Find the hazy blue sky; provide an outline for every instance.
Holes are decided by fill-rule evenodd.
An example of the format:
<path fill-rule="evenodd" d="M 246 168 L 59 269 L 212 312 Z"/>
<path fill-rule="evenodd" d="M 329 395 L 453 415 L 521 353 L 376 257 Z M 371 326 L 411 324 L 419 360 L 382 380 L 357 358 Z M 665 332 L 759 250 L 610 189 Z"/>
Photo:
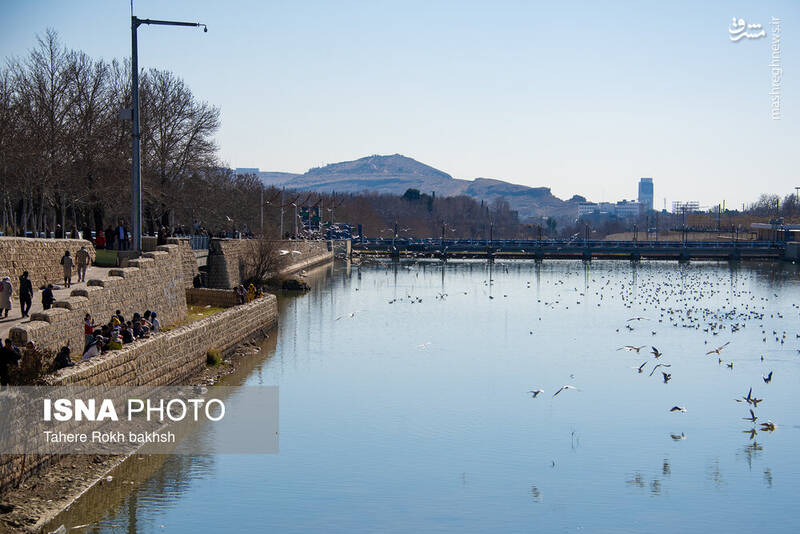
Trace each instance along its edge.
<path fill-rule="evenodd" d="M 134 12 L 141 17 L 205 22 L 210 32 L 186 28 L 140 27 L 139 36 L 140 66 L 170 69 L 184 78 L 198 97 L 222 108 L 222 126 L 218 140 L 224 160 L 231 166 L 302 172 L 310 167 L 375 154 L 402 153 L 461 178 L 491 177 L 534 186 L 549 186 L 561 198 L 580 193 L 595 201 L 634 197 L 639 176 L 654 177 L 656 205 L 678 199 L 695 199 L 708 206 L 726 200 L 731 206 L 754 200 L 760 192 L 789 193 L 800 181 L 797 171 L 800 142 L 798 32 L 800 1 L 670 2 L 365 2 L 173 1 L 137 0 Z M 57 29 L 67 46 L 110 59 L 130 55 L 130 6 L 128 0 L 60 1 L 0 0 L 0 50 L 3 56 L 24 55 L 48 26 Z M 769 20 L 773 16 L 781 18 L 782 120 L 770 120 L 771 85 Z M 730 42 L 728 31 L 734 16 L 765 26 L 768 38 Z"/>

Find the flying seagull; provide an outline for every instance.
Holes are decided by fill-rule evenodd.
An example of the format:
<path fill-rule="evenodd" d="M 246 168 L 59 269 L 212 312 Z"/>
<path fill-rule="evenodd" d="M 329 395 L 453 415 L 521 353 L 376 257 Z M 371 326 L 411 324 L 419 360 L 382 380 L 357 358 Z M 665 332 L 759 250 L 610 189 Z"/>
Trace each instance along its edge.
<path fill-rule="evenodd" d="M 755 423 L 758 418 L 755 415 L 753 409 L 748 410 L 750 411 L 751 416 L 749 417 L 743 418 L 743 420 L 751 421 L 751 422 Z"/>
<path fill-rule="evenodd" d="M 645 320 L 650 320 L 649 318 L 640 316 L 636 316 L 629 319 L 626 322 Z"/>
<path fill-rule="evenodd" d="M 644 366 L 645 367 L 648 362 L 646 361 L 645 361 L 638 367 L 632 367 L 632 369 L 636 369 L 640 375 L 643 371 Z"/>
<path fill-rule="evenodd" d="M 527 392 L 531 394 L 532 398 L 537 398 L 538 394 L 543 393 L 543 391 L 542 389 L 538 389 L 536 390 L 532 390 Z"/>
<path fill-rule="evenodd" d="M 678 406 L 674 406 L 668 411 L 673 412 L 677 412 L 686 413 L 687 411 L 688 410 L 684 407 Z"/>
<path fill-rule="evenodd" d="M 624 350 L 631 351 L 629 352 L 635 351 L 638 353 L 643 348 L 645 348 L 645 346 L 639 346 L 639 347 L 628 345 L 619 348 L 616 350 Z"/>
<path fill-rule="evenodd" d="M 768 375 L 764 376 L 762 376 L 762 380 L 763 379 L 765 383 L 770 383 L 772 379 L 773 371 L 770 371 Z"/>
<path fill-rule="evenodd" d="M 663 354 L 664 353 L 660 352 L 659 351 L 656 347 L 652 346 L 652 350 L 651 353 L 655 356 L 653 357 L 658 358 L 662 356 Z"/>
<path fill-rule="evenodd" d="M 706 353 L 706 355 L 709 355 L 714 353 L 719 355 L 721 352 L 726 346 L 730 344 L 730 341 L 729 341 L 715 349 L 712 350 Z"/>
<path fill-rule="evenodd" d="M 553 396 L 554 397 L 556 396 L 561 392 L 568 389 L 572 389 L 578 391 L 580 390 L 574 386 L 570 385 L 565 385 L 561 387 Z"/>
<path fill-rule="evenodd" d="M 649 376 L 652 376 L 656 370 L 660 367 L 671 367 L 671 364 L 657 364 L 657 365 L 653 367 Z"/>
<path fill-rule="evenodd" d="M 665 373 L 667 372 L 662 372 L 663 378 L 664 383 L 666 384 L 671 378 L 671 374 Z"/>

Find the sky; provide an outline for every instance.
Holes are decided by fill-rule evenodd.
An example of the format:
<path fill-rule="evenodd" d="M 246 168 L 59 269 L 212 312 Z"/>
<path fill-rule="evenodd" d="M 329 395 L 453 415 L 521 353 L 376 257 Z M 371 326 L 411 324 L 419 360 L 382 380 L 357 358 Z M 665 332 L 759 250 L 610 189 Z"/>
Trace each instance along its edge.
<path fill-rule="evenodd" d="M 546 186 L 563 199 L 578 193 L 596 202 L 636 198 L 639 177 L 653 177 L 656 209 L 675 200 L 697 200 L 704 206 L 736 206 L 756 200 L 761 193 L 790 194 L 799 183 L 797 153 L 800 142 L 798 31 L 800 1 L 507 2 L 385 1 L 347 2 L 136 0 L 133 11 L 141 18 L 194 21 L 208 24 L 208 34 L 193 28 L 141 26 L 138 33 L 140 67 L 168 69 L 182 77 L 197 97 L 220 108 L 222 124 L 217 139 L 223 161 L 232 167 L 254 167 L 271 171 L 305 172 L 308 168 L 378 154 L 404 154 L 462 179 L 494 178 L 531 186 Z M 106 59 L 130 57 L 130 2 L 126 0 L 0 0 L 0 51 L 5 58 L 25 56 L 48 27 L 57 30 L 66 46 Z M 780 19 L 780 121 L 771 117 L 773 16 Z M 763 26 L 767 37 L 730 40 L 734 17 Z"/>

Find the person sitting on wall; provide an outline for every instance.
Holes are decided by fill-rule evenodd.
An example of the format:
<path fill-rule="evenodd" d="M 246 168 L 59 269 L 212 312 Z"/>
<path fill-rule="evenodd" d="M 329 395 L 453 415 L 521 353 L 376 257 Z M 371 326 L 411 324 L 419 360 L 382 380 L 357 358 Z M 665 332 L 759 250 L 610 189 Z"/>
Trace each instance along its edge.
<path fill-rule="evenodd" d="M 132 331 L 135 338 L 145 338 L 149 336 L 149 331 L 142 323 L 142 319 L 136 318 L 138 319 L 134 319 Z"/>
<path fill-rule="evenodd" d="M 245 295 L 245 291 L 242 285 L 238 285 L 234 290 L 237 302 L 237 304 L 241 304 L 240 305 L 245 303 L 246 296 Z"/>
<path fill-rule="evenodd" d="M 122 349 L 123 345 L 122 339 L 120 336 L 120 331 L 117 327 L 111 332 L 111 337 L 109 341 L 106 346 L 108 350 L 118 350 Z"/>
<path fill-rule="evenodd" d="M 120 325 L 125 323 L 126 322 L 124 317 L 119 309 L 117 310 L 116 310 L 114 315 L 118 320 L 120 324 Z"/>
<path fill-rule="evenodd" d="M 247 291 L 247 302 L 250 302 L 254 300 L 256 295 L 256 290 L 255 286 L 251 283 L 248 288 Z"/>
<path fill-rule="evenodd" d="M 84 318 L 84 329 L 85 341 L 88 341 L 88 338 L 92 336 L 94 329 L 98 326 L 93 323 L 92 316 L 87 313 Z"/>
<path fill-rule="evenodd" d="M 53 370 L 55 371 L 59 370 L 63 368 L 70 367 L 75 365 L 70 356 L 70 350 L 68 346 L 62 346 L 58 353 L 54 359 L 53 364 Z"/>
<path fill-rule="evenodd" d="M 16 367 L 22 356 L 18 349 L 12 344 L 11 339 L 7 338 L 4 345 L 0 350 L 0 385 L 8 385 L 10 376 L 9 375 L 9 367 Z"/>
<path fill-rule="evenodd" d="M 102 342 L 97 337 L 96 339 L 94 335 L 90 335 L 88 339 L 82 356 L 82 360 L 87 360 L 91 358 L 99 355 L 102 351 Z"/>
<path fill-rule="evenodd" d="M 55 302 L 55 298 L 53 292 L 53 285 L 49 283 L 42 293 L 42 301 L 43 309 L 46 310 L 50 309 L 53 303 Z"/>
<path fill-rule="evenodd" d="M 160 331 L 161 327 L 160 322 L 157 317 L 157 314 L 154 310 L 151 315 L 151 331 L 152 333 L 156 333 Z"/>
<path fill-rule="evenodd" d="M 128 344 L 134 342 L 134 335 L 133 335 L 130 323 L 126 323 L 122 325 L 120 334 L 121 338 L 123 344 Z"/>

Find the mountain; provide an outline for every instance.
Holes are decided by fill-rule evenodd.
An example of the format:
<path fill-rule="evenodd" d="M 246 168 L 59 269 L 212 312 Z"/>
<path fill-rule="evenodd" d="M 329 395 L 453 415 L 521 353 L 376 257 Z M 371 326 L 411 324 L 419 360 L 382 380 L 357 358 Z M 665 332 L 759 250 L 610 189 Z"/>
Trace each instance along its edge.
<path fill-rule="evenodd" d="M 425 193 L 434 192 L 438 195 L 447 196 L 464 195 L 489 202 L 501 197 L 508 201 L 512 209 L 517 210 L 522 220 L 545 216 L 564 217 L 576 217 L 578 203 L 574 198 L 569 201 L 564 201 L 554 196 L 548 187 L 530 187 L 488 178 L 477 178 L 473 180 L 456 179 L 447 173 L 402 155 L 397 154 L 386 156 L 375 155 L 351 161 L 336 163 L 312 169 L 303 174 L 272 172 L 257 172 L 264 184 L 301 190 L 348 192 L 374 191 L 401 195 L 411 187 Z M 249 169 L 236 169 L 237 173 L 253 171 Z"/>

